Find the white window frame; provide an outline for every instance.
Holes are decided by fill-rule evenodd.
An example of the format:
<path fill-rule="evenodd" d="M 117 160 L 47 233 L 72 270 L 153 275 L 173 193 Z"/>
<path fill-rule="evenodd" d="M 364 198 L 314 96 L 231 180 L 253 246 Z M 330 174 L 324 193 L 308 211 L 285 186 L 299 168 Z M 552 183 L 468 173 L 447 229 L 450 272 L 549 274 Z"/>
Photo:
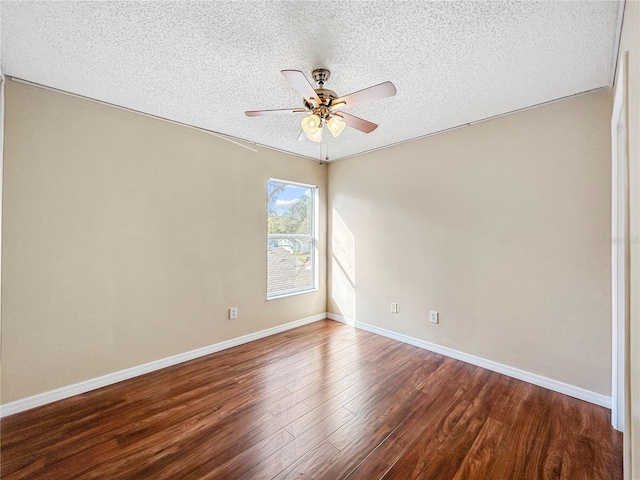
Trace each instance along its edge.
<path fill-rule="evenodd" d="M 318 291 L 319 264 L 319 252 L 317 234 L 319 218 L 319 186 L 276 178 L 268 178 L 267 185 L 271 182 L 276 182 L 299 187 L 311 189 L 311 195 L 312 203 L 311 207 L 312 213 L 310 235 L 300 234 L 270 234 L 267 231 L 267 276 L 266 280 L 267 292 L 267 300 L 272 300 L 310 292 Z M 306 286 L 269 293 L 268 288 L 269 276 L 268 253 L 269 245 L 272 240 L 282 240 L 280 239 L 301 240 L 309 240 L 311 247 L 311 284 Z"/>

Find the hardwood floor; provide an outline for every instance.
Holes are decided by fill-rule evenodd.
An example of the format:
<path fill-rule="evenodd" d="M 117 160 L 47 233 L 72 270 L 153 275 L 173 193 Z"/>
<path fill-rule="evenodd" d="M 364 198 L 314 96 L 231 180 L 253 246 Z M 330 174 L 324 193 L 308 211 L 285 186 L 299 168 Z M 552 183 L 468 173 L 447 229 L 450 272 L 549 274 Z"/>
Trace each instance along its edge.
<path fill-rule="evenodd" d="M 33 478 L 60 479 L 281 479 L 302 477 L 333 480 L 342 479 L 607 479 L 622 479 L 622 436 L 609 425 L 609 410 L 402 343 L 326 320 L 8 417 L 1 420 L 1 475 L 4 480 Z"/>

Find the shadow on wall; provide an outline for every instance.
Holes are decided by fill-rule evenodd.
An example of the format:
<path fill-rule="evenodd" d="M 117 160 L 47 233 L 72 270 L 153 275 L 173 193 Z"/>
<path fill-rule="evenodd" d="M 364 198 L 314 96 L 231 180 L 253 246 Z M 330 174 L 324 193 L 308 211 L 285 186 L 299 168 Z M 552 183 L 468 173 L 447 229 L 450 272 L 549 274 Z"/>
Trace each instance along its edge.
<path fill-rule="evenodd" d="M 355 268 L 355 237 L 344 221 L 334 208 L 332 211 L 332 237 L 331 241 L 332 261 L 332 269 L 331 296 L 338 310 L 338 314 L 352 322 L 357 319 L 356 314 Z"/>

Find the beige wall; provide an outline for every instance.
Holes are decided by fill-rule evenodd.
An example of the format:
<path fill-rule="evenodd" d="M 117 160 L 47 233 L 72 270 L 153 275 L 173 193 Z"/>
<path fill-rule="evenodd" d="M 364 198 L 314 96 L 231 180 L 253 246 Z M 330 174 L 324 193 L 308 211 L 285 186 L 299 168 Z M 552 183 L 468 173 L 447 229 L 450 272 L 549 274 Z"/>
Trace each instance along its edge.
<path fill-rule="evenodd" d="M 320 291 L 266 302 L 266 180 L 270 176 L 319 185 L 321 194 L 321 241 L 325 236 L 326 169 L 311 161 L 260 148 L 257 154 L 211 135 L 81 99 L 9 81 L 6 90 L 6 131 L 5 135 L 2 276 L 2 404 L 11 401 L 324 312 L 326 308 L 325 251 L 321 249 Z M 240 317 L 234 321 L 227 320 L 227 308 L 237 305 Z"/>
<path fill-rule="evenodd" d="M 629 171 L 630 199 L 630 238 L 634 240 L 630 245 L 631 280 L 630 285 L 630 326 L 629 339 L 630 349 L 628 379 L 630 387 L 627 399 L 627 409 L 624 441 L 625 463 L 625 479 L 640 479 L 640 276 L 640 205 L 640 3 L 636 0 L 627 0 L 625 10 L 618 61 L 623 61 L 627 57 L 628 81 L 627 85 L 628 103 Z"/>
<path fill-rule="evenodd" d="M 610 137 L 611 91 L 577 97 L 329 165 L 329 192 L 328 215 L 330 246 L 328 307 L 331 312 L 609 396 L 611 367 L 610 246 L 605 239 L 610 236 Z M 440 312 L 440 325 L 429 324 L 429 310 Z M 390 302 L 399 302 L 400 314 L 390 314 Z"/>

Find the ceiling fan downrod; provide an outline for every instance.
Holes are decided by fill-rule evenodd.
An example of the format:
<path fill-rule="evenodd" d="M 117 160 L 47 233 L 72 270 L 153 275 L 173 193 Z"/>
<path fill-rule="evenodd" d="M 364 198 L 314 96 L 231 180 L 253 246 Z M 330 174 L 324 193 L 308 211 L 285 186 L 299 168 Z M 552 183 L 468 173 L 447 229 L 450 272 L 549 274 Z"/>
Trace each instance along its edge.
<path fill-rule="evenodd" d="M 312 76 L 314 79 L 319 88 L 323 88 L 324 84 L 329 80 L 330 76 L 330 71 L 326 69 L 316 69 L 312 71 Z"/>

